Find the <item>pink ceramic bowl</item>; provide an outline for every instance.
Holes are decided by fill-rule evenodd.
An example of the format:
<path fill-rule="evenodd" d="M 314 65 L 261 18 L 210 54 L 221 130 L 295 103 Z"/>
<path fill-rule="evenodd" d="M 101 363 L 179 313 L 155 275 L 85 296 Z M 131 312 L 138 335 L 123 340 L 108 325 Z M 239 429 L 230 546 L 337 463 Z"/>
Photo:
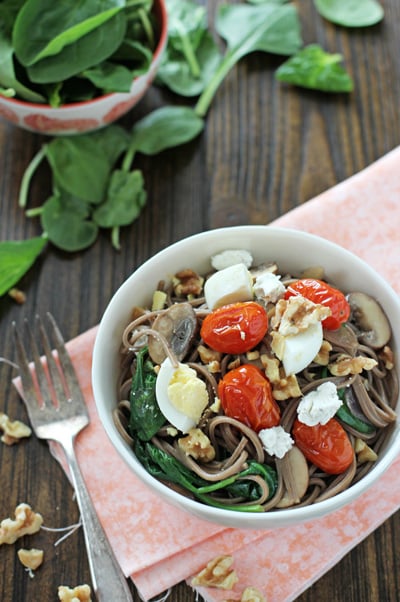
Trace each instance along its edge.
<path fill-rule="evenodd" d="M 0 117 L 22 128 L 38 133 L 52 135 L 59 135 L 74 134 L 92 131 L 107 125 L 115 121 L 130 110 L 143 96 L 151 84 L 157 72 L 167 40 L 167 13 L 164 0 L 154 0 L 154 11 L 160 25 L 160 33 L 158 43 L 148 72 L 134 79 L 129 93 L 111 93 L 89 101 L 73 103 L 57 108 L 42 104 L 37 104 L 0 96 Z"/>

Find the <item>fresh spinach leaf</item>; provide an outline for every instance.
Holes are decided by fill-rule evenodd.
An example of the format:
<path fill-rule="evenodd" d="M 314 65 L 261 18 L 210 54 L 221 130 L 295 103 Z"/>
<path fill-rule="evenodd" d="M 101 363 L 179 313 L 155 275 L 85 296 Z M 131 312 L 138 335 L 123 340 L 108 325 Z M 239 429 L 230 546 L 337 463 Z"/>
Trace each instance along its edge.
<path fill-rule="evenodd" d="M 0 87 L 4 89 L 0 93 L 7 96 L 17 96 L 29 102 L 42 103 L 46 98 L 19 80 L 16 73 L 14 62 L 14 49 L 12 45 L 11 38 L 13 24 L 19 9 L 23 5 L 20 0 L 7 0 L 0 4 Z"/>
<path fill-rule="evenodd" d="M 130 70 L 125 66 L 113 63 L 110 61 L 105 61 L 101 63 L 83 71 L 81 76 L 87 78 L 99 89 L 104 93 L 117 92 L 126 93 L 130 91 L 133 79 L 133 76 Z"/>
<path fill-rule="evenodd" d="M 264 4 L 251 6 L 252 5 L 224 5 L 220 6 L 216 21 L 217 32 L 227 41 L 227 50 L 218 68 L 199 98 L 195 108 L 196 113 L 200 116 L 205 115 L 220 84 L 235 64 L 244 56 L 255 51 L 261 51 L 285 55 L 291 55 L 301 47 L 302 43 L 299 18 L 296 8 L 291 5 Z"/>
<path fill-rule="evenodd" d="M 45 58 L 59 54 L 65 48 L 77 42 L 103 25 L 124 8 L 125 0 L 91 0 L 91 2 L 76 2 L 76 0 L 65 0 L 54 3 L 54 0 L 27 0 L 18 13 L 13 30 L 13 43 L 18 60 L 26 67 L 35 64 Z"/>
<path fill-rule="evenodd" d="M 207 30 L 203 35 L 196 51 L 196 57 L 199 68 L 199 75 L 194 76 L 189 64 L 183 55 L 173 49 L 168 50 L 162 63 L 157 73 L 156 83 L 164 85 L 177 94 L 187 97 L 197 96 L 202 92 L 220 64 L 222 56 L 211 34 Z"/>
<path fill-rule="evenodd" d="M 34 263 L 48 242 L 45 237 L 36 237 L 22 241 L 4 241 L 0 242 L 0 296 L 4 295 L 21 279 Z"/>
<path fill-rule="evenodd" d="M 58 82 L 69 78 L 97 64 L 110 57 L 123 41 L 126 29 L 126 18 L 124 12 L 118 12 L 106 22 L 78 40 L 73 44 L 66 46 L 56 55 L 50 55 L 27 67 L 27 74 L 32 82 L 42 84 Z"/>
<path fill-rule="evenodd" d="M 196 78 L 200 78 L 201 69 L 196 56 L 196 51 L 207 28 L 206 12 L 205 8 L 189 0 L 166 0 L 166 5 L 169 17 L 168 28 L 168 47 L 182 54 L 189 68 L 191 75 Z"/>
<path fill-rule="evenodd" d="M 135 170 L 128 172 L 119 169 L 115 169 L 111 176 L 105 201 L 97 207 L 93 213 L 93 219 L 100 227 L 109 228 L 113 228 L 117 226 L 123 226 L 131 224 L 139 215 L 146 201 L 147 196 L 144 186 L 143 176 L 141 170 Z"/>
<path fill-rule="evenodd" d="M 351 92 L 353 89 L 353 82 L 351 77 L 340 64 L 342 57 L 340 54 L 332 54 L 326 53 L 317 43 L 307 46 L 291 57 L 278 68 L 275 74 L 277 80 L 303 87 L 328 92 Z"/>
<path fill-rule="evenodd" d="M 79 201 L 71 203 L 69 195 L 55 194 L 46 201 L 43 206 L 40 214 L 42 227 L 48 238 L 56 247 L 68 252 L 75 252 L 85 249 L 93 244 L 97 237 L 99 227 L 90 220 L 85 219 L 87 213 L 85 204 L 79 211 L 76 207 L 80 205 Z"/>
<path fill-rule="evenodd" d="M 132 384 L 130 394 L 130 429 L 133 434 L 143 441 L 149 441 L 157 432 L 165 422 L 165 418 L 160 410 L 156 400 L 155 389 L 157 377 L 150 359 L 145 359 L 147 355 L 147 347 L 137 353 L 135 374 L 132 379 Z"/>
<path fill-rule="evenodd" d="M 106 156 L 97 145 L 95 138 L 88 134 L 75 137 L 61 137 L 55 138 L 45 146 L 46 157 L 51 167 L 56 185 L 73 195 L 91 203 L 98 204 L 104 200 L 111 168 Z"/>
<path fill-rule="evenodd" d="M 384 16 L 384 8 L 375 0 L 313 0 L 317 10 L 324 18 L 336 24 L 348 27 L 364 27 L 373 25 L 381 21 Z"/>
<path fill-rule="evenodd" d="M 132 129 L 131 150 L 139 152 L 148 155 L 154 155 L 159 153 L 166 149 L 181 145 L 192 140 L 200 134 L 204 127 L 204 121 L 190 107 L 166 106 L 152 112 L 136 123 Z"/>

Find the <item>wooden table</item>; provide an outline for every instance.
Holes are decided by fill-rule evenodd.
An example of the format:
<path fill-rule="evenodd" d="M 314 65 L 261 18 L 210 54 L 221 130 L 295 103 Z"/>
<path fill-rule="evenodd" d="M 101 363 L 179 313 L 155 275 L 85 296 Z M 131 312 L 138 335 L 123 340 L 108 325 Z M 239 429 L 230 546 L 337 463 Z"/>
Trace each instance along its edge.
<path fill-rule="evenodd" d="M 385 0 L 385 22 L 369 29 L 349 31 L 329 25 L 316 14 L 311 0 L 304 0 L 299 4 L 305 42 L 319 41 L 328 51 L 342 52 L 356 85 L 352 95 L 331 95 L 289 88 L 274 81 L 273 72 L 280 60 L 260 53 L 244 59 L 225 81 L 211 107 L 204 135 L 190 144 L 154 158 L 137 157 L 137 165 L 144 171 L 149 201 L 136 223 L 122 231 L 120 253 L 113 250 L 107 235 L 101 236 L 89 251 L 70 255 L 50 247 L 20 284 L 28 297 L 22 307 L 6 296 L 0 299 L 0 355 L 15 360 L 10 323 L 49 309 L 54 314 L 67 340 L 98 323 L 113 292 L 136 267 L 161 248 L 187 235 L 221 226 L 267 223 L 370 164 L 400 143 L 400 3 L 396 0 Z M 366 539 L 298 599 L 302 602 L 325 600 L 332 602 L 389 601 L 400 600 L 400 513 L 396 514 Z M 79 515 L 67 480 L 58 464 L 51 458 L 46 445 L 33 437 L 14 447 L 0 446 L 0 518 L 9 517 L 18 503 L 26 501 L 43 514 L 48 525 L 63 526 L 76 522 Z M 57 536 L 42 532 L 35 537 L 35 546 L 45 548 L 46 561 L 33 580 L 29 578 L 17 559 L 15 546 L 0 547 L 0 599 L 4 602 L 24 602 L 56 600 L 57 585 L 89 582 L 89 575 L 82 532 L 77 532 L 56 549 L 52 545 Z M 21 239 L 40 234 L 39 221 L 27 218 L 16 203 L 23 170 L 45 139 L 15 127 L 0 119 L 0 239 Z M 10 382 L 13 371 L 1 364 L 0 409 L 15 419 L 27 420 L 25 410 Z M 173 98 L 154 90 L 121 122 L 128 126 L 137 118 Z M 43 168 L 34 180 L 30 204 L 36 206 L 45 199 L 49 189 L 48 172 Z M 196 595 L 184 583 L 173 588 L 171 602 L 193 602 Z M 211 20 L 218 3 L 208 1 Z"/>

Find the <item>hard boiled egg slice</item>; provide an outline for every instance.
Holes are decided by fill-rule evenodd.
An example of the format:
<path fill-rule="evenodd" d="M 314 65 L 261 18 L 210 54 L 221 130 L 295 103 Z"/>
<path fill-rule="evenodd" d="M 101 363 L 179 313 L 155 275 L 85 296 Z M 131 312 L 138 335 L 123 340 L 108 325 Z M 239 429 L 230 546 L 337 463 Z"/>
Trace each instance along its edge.
<path fill-rule="evenodd" d="M 215 309 L 224 305 L 252 300 L 253 298 L 253 284 L 251 275 L 246 266 L 242 262 L 217 271 L 206 280 L 204 287 L 205 300 L 208 306 L 211 310 Z"/>
<path fill-rule="evenodd" d="M 202 414 L 209 402 L 209 399 L 205 383 L 197 375 L 196 371 L 185 364 L 179 363 L 177 368 L 172 363 L 168 356 L 162 363 L 156 381 L 156 397 L 160 410 L 167 420 L 180 431 L 187 433 L 198 424 Z"/>
<path fill-rule="evenodd" d="M 280 358 L 287 376 L 298 373 L 308 366 L 313 360 L 319 351 L 323 341 L 323 329 L 321 323 L 319 322 L 310 325 L 306 330 L 297 334 L 284 337 L 284 348 Z"/>

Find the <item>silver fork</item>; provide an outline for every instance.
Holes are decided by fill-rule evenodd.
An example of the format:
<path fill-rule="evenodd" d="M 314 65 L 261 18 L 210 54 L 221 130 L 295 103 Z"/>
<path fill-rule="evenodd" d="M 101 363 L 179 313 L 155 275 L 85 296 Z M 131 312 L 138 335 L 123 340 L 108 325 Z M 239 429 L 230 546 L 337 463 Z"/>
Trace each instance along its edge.
<path fill-rule="evenodd" d="M 15 323 L 12 324 L 15 339 L 23 391 L 23 397 L 31 423 L 37 437 L 58 442 L 63 448 L 70 471 L 82 522 L 93 588 L 98 600 L 102 602 L 130 602 L 132 598 L 127 582 L 119 566 L 105 534 L 100 524 L 76 459 L 74 448 L 74 440 L 77 434 L 89 424 L 89 417 L 83 396 L 79 386 L 71 360 L 66 349 L 60 330 L 51 314 L 47 314 L 51 334 L 50 339 L 40 318 L 36 316 L 41 344 L 47 366 L 47 374 L 31 329 L 26 321 L 26 331 L 36 376 L 37 383 L 33 378 L 27 353 Z M 51 339 L 58 354 L 58 364 L 53 357 Z"/>

